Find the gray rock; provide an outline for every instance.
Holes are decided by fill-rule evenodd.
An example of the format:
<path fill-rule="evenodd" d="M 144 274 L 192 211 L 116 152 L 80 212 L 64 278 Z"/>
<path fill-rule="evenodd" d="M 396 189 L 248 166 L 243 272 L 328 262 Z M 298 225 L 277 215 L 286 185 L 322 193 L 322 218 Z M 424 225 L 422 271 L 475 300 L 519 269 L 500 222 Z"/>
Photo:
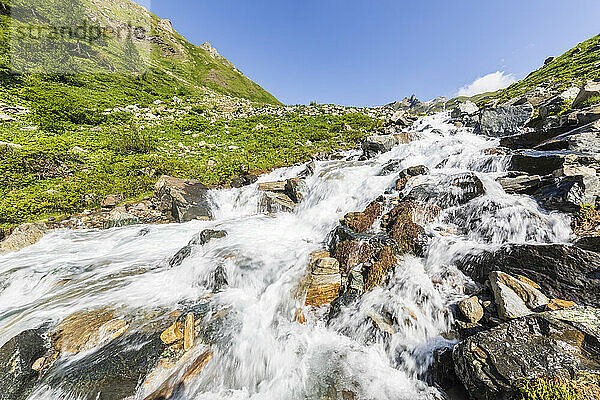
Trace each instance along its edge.
<path fill-rule="evenodd" d="M 539 284 L 543 293 L 550 298 L 569 300 L 586 305 L 595 305 L 600 304 L 600 254 L 583 250 L 573 245 L 557 244 L 520 244 L 518 245 L 505 245 L 494 251 L 486 251 L 465 257 L 456 264 L 460 270 L 477 282 L 484 284 L 491 271 L 499 271 L 516 276 L 521 275 Z"/>
<path fill-rule="evenodd" d="M 600 153 L 600 120 L 599 120 L 557 136 L 538 145 L 533 149 L 538 150 L 547 151 L 560 150 L 568 150 L 583 153 Z"/>
<path fill-rule="evenodd" d="M 34 362 L 39 358 L 45 355 L 48 348 L 47 343 L 37 331 L 31 330 L 23 332 L 11 339 L 0 348 L 0 386 L 0 395 L 3 400 L 23 400 L 27 398 L 37 382 L 38 372 L 32 369 Z"/>
<path fill-rule="evenodd" d="M 527 315 L 534 311 L 541 311 L 543 307 L 550 302 L 548 298 L 536 288 L 509 275 L 499 271 L 492 271 L 489 276 L 489 280 L 490 284 L 497 308 L 499 317 L 505 320 L 512 319 Z"/>
<path fill-rule="evenodd" d="M 479 125 L 479 132 L 484 135 L 496 137 L 500 137 L 517 134 L 522 132 L 526 124 L 533 118 L 534 108 L 530 103 L 514 106 L 502 106 L 495 108 L 483 109 L 480 114 Z"/>
<path fill-rule="evenodd" d="M 513 194 L 532 194 L 541 187 L 552 182 L 553 180 L 552 176 L 548 175 L 544 176 L 534 175 L 519 175 L 514 177 L 502 177 L 497 179 L 498 183 L 502 186 L 506 193 Z"/>
<path fill-rule="evenodd" d="M 467 102 L 462 102 L 457 105 L 451 112 L 451 118 L 456 119 L 463 118 L 467 116 L 472 116 L 479 111 L 479 107 L 474 103 L 470 101 L 465 101 Z"/>
<path fill-rule="evenodd" d="M 258 178 L 256 175 L 250 174 L 246 174 L 235 178 L 231 181 L 231 186 L 235 188 L 241 188 L 241 187 L 250 185 L 257 182 Z"/>
<path fill-rule="evenodd" d="M 490 330 L 473 335 L 456 346 L 453 353 L 456 373 L 467 389 L 471 398 L 478 400 L 487 400 L 491 399 L 506 400 L 514 398 L 517 388 L 524 379 L 529 380 L 539 378 L 555 377 L 570 380 L 585 380 L 600 374 L 600 359 L 597 355 L 600 351 L 600 310 L 592 308 L 576 307 L 563 310 L 540 314 L 534 314 L 510 321 Z"/>
<path fill-rule="evenodd" d="M 114 209 L 116 210 L 111 211 L 107 219 L 104 221 L 103 228 L 107 229 L 126 226 L 135 225 L 140 223 L 139 218 L 133 215 L 119 209 Z"/>
<path fill-rule="evenodd" d="M 43 382 L 54 388 L 60 388 L 85 399 L 121 400 L 134 395 L 140 382 L 156 365 L 165 347 L 158 334 L 151 335 L 137 333 L 119 337 L 96 351 L 73 361 L 68 359 L 54 365 L 47 375 Z"/>
<path fill-rule="evenodd" d="M 479 322 L 484 316 L 484 312 L 483 308 L 479 302 L 479 299 L 475 296 L 463 300 L 459 302 L 458 307 L 461 312 L 466 319 L 470 322 L 475 323 Z"/>
<path fill-rule="evenodd" d="M 368 159 L 376 156 L 376 155 L 390 151 L 397 143 L 395 137 L 392 135 L 382 135 L 378 136 L 372 136 L 366 139 L 362 144 L 363 156 Z"/>
<path fill-rule="evenodd" d="M 116 206 L 120 203 L 123 202 L 124 199 L 122 194 L 112 194 L 107 196 L 106 196 L 101 203 L 101 207 L 106 208 L 111 208 Z"/>
<path fill-rule="evenodd" d="M 579 93 L 573 102 L 572 107 L 577 108 L 581 106 L 589 99 L 593 97 L 600 97 L 600 82 L 590 81 L 582 87 Z"/>
<path fill-rule="evenodd" d="M 448 177 L 443 182 L 428 182 L 414 186 L 406 196 L 405 200 L 414 200 L 433 203 L 442 208 L 445 208 L 466 203 L 484 194 L 485 190 L 483 183 L 474 173 L 463 173 Z"/>
<path fill-rule="evenodd" d="M 211 219 L 212 215 L 208 193 L 208 188 L 203 184 L 196 180 L 186 180 L 163 175 L 158 181 L 155 186 L 154 196 L 157 207 L 160 211 L 170 214 L 172 218 L 179 222 L 185 222 L 197 219 Z"/>
<path fill-rule="evenodd" d="M 262 212 L 274 213 L 283 211 L 284 212 L 291 212 L 295 210 L 296 204 L 289 196 L 283 193 L 269 192 L 265 192 L 262 197 L 259 206 L 259 210 Z"/>
<path fill-rule="evenodd" d="M 600 191 L 600 179 L 592 168 L 593 173 L 558 178 L 554 183 L 544 186 L 536 191 L 533 195 L 545 209 L 567 212 L 576 212 L 582 204 L 596 204 Z"/>
<path fill-rule="evenodd" d="M 0 252 L 11 252 L 18 251 L 26 247 L 36 243 L 46 234 L 48 230 L 46 224 L 39 222 L 35 223 L 27 223 L 17 226 L 10 235 L 0 243 Z"/>

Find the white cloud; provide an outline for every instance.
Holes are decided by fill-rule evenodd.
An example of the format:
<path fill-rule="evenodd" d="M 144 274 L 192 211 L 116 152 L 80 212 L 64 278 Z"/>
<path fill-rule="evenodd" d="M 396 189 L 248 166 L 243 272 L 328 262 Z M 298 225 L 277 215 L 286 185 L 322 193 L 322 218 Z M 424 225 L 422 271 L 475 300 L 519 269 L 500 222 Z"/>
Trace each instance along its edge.
<path fill-rule="evenodd" d="M 458 90 L 458 95 L 470 97 L 479 94 L 487 92 L 491 92 L 506 88 L 517 81 L 514 75 L 510 74 L 506 74 L 502 71 L 498 71 L 478 78 L 470 84 L 464 86 Z"/>

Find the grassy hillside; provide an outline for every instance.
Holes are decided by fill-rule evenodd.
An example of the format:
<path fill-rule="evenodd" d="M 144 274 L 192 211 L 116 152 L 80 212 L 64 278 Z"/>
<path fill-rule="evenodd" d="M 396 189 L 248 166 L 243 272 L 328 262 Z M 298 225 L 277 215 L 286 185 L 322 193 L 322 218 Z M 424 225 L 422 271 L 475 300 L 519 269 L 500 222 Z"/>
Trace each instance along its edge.
<path fill-rule="evenodd" d="M 31 101 L 30 92 L 42 92 L 49 96 L 66 92 L 91 106 L 103 108 L 137 103 L 144 105 L 158 99 L 166 99 L 175 96 L 205 96 L 212 91 L 221 94 L 244 98 L 259 104 L 280 104 L 275 98 L 240 72 L 227 59 L 212 56 L 209 50 L 191 44 L 171 28 L 170 24 L 128 0 L 0 0 L 0 95 L 6 99 Z M 49 24 L 61 26 L 96 26 L 102 29 L 102 38 L 89 41 L 72 38 L 52 41 L 51 45 L 62 50 L 67 49 L 68 57 L 61 56 L 64 52 L 49 52 L 47 44 L 31 37 L 19 38 L 17 47 L 10 39 L 18 27 L 45 26 Z M 11 74 L 11 54 L 16 56 L 12 61 L 19 67 L 29 64 L 19 62 L 23 53 L 36 53 L 45 56 L 36 66 L 35 74 Z M 135 27 L 142 27 L 146 30 L 144 35 L 131 34 L 129 38 L 125 37 Z M 56 68 L 64 68 L 68 71 L 76 71 L 76 74 L 53 74 Z M 68 18 L 59 15 L 61 7 L 69 7 Z"/>
<path fill-rule="evenodd" d="M 491 98 L 502 100 L 506 100 L 517 97 L 538 86 L 545 85 L 553 91 L 558 92 L 573 86 L 579 86 L 590 80 L 600 78 L 600 34 L 579 44 L 575 47 L 550 62 L 539 69 L 529 74 L 526 78 L 495 94 Z"/>

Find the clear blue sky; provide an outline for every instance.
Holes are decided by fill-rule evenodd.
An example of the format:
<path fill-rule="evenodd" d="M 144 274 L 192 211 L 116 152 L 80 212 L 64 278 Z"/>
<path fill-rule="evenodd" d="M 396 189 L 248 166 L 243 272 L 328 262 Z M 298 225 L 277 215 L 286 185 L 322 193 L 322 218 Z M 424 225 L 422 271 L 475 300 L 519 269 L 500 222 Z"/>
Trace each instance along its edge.
<path fill-rule="evenodd" d="M 171 19 L 175 29 L 193 43 L 198 44 L 208 41 L 248 76 L 286 104 L 304 104 L 310 101 L 351 105 L 380 105 L 414 93 L 424 101 L 439 95 L 454 96 L 459 88 L 486 74 L 501 71 L 521 78 L 540 66 L 546 57 L 560 54 L 582 41 L 600 33 L 600 0 L 468 0 L 464 1 L 434 0 L 295 0 L 152 0 L 151 11 L 161 17 Z"/>

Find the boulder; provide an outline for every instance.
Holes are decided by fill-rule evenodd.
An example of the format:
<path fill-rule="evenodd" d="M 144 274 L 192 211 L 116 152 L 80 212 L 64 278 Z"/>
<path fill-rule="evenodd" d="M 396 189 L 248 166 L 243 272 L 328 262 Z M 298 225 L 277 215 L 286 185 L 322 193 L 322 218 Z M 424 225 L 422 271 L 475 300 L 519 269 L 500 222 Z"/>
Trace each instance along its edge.
<path fill-rule="evenodd" d="M 566 90 L 557 96 L 553 97 L 542 104 L 539 108 L 539 116 L 544 119 L 551 115 L 555 115 L 561 112 L 564 108 L 569 106 L 569 101 L 575 98 L 579 92 L 578 88 L 574 87 Z"/>
<path fill-rule="evenodd" d="M 484 314 L 484 310 L 477 297 L 473 296 L 459 302 L 458 307 L 462 314 L 469 322 L 473 323 L 477 323 L 483 318 Z"/>
<path fill-rule="evenodd" d="M 258 208 L 262 211 L 270 213 L 282 212 L 293 212 L 297 204 L 287 195 L 283 193 L 269 192 L 265 192 L 262 197 Z"/>
<path fill-rule="evenodd" d="M 186 180 L 172 177 L 166 175 L 161 177 L 155 185 L 154 196 L 159 211 L 169 214 L 172 218 L 178 222 L 187 222 L 196 219 L 211 219 L 212 215 L 207 187 L 199 181 L 190 179 Z"/>
<path fill-rule="evenodd" d="M 101 207 L 106 208 L 111 208 L 116 206 L 121 203 L 124 199 L 122 194 L 112 194 L 107 196 L 103 199 L 101 203 Z"/>
<path fill-rule="evenodd" d="M 500 146 L 515 150 L 520 149 L 532 149 L 536 146 L 559 135 L 563 134 L 573 129 L 571 126 L 562 126 L 551 128 L 541 129 L 531 132 L 524 133 L 503 137 L 500 140 Z"/>
<path fill-rule="evenodd" d="M 572 245 L 558 244 L 519 244 L 517 245 L 505 245 L 494 251 L 488 251 L 467 256 L 457 263 L 458 268 L 474 280 L 483 284 L 492 271 L 500 271 L 514 276 L 522 275 L 539 284 L 542 292 L 549 297 L 575 301 L 579 304 L 590 305 L 600 304 L 600 254 L 584 250 Z"/>
<path fill-rule="evenodd" d="M 600 179 L 596 174 L 595 170 L 591 168 L 584 168 L 590 170 L 588 173 L 580 175 L 562 177 L 557 179 L 552 183 L 537 190 L 533 195 L 543 207 L 549 210 L 556 210 L 566 212 L 576 212 L 582 204 L 595 204 L 600 192 Z"/>
<path fill-rule="evenodd" d="M 538 145 L 533 149 L 542 151 L 565 150 L 582 153 L 600 153 L 600 120 L 599 120 L 554 137 Z"/>
<path fill-rule="evenodd" d="M 123 334 L 128 328 L 128 324 L 123 320 L 116 317 L 114 311 L 107 309 L 100 309 L 92 311 L 75 313 L 66 318 L 49 334 L 52 343 L 52 347 L 59 353 L 76 354 L 91 349 L 115 338 Z"/>
<path fill-rule="evenodd" d="M 389 151 L 397 144 L 396 138 L 392 135 L 382 135 L 378 136 L 372 136 L 366 139 L 362 144 L 363 156 L 368 159 Z"/>
<path fill-rule="evenodd" d="M 260 210 L 272 213 L 274 212 L 285 211 L 290 212 L 294 210 L 297 204 L 301 202 L 307 194 L 307 186 L 303 180 L 296 178 L 292 178 L 284 181 L 266 182 L 262 182 L 258 184 L 258 190 L 264 192 L 259 205 Z"/>
<path fill-rule="evenodd" d="M 565 154 L 554 152 L 527 151 L 515 154 L 511 157 L 509 169 L 513 171 L 519 171 L 527 174 L 544 176 L 545 175 L 550 175 L 564 166 L 567 161 L 567 158 Z"/>
<path fill-rule="evenodd" d="M 258 176 L 251 174 L 247 174 L 234 178 L 231 182 L 231 186 L 234 188 L 241 188 L 241 187 L 250 185 L 257 182 L 258 180 Z"/>
<path fill-rule="evenodd" d="M 520 175 L 513 177 L 508 176 L 499 178 L 497 180 L 500 184 L 506 193 L 513 194 L 532 194 L 541 187 L 550 183 L 553 181 L 552 176 L 548 175 L 544 176 L 534 175 Z"/>
<path fill-rule="evenodd" d="M 34 330 L 27 330 L 14 337 L 4 344 L 0 349 L 0 385 L 0 393 L 2 399 L 11 400 L 22 400 L 26 399 L 37 383 L 38 376 L 38 372 L 33 369 L 34 363 L 46 353 L 47 349 L 47 345 L 40 333 Z"/>
<path fill-rule="evenodd" d="M 527 315 L 534 311 L 541 311 L 550 300 L 536 288 L 529 284 L 502 272 L 496 271 L 491 271 L 489 278 L 490 286 L 494 295 L 499 317 L 505 320 L 512 319 Z"/>
<path fill-rule="evenodd" d="M 600 97 L 600 82 L 590 81 L 582 87 L 579 93 L 573 102 L 572 107 L 577 108 L 585 105 L 586 101 L 592 98 Z"/>
<path fill-rule="evenodd" d="M 12 233 L 0 243 L 0 252 L 14 252 L 36 243 L 46 234 L 48 230 L 46 224 L 39 222 L 35 223 L 27 223 L 20 225 L 14 229 Z"/>
<path fill-rule="evenodd" d="M 533 106 L 529 102 L 522 105 L 510 106 L 502 106 L 494 108 L 483 109 L 480 114 L 478 132 L 486 136 L 501 137 L 521 133 L 524 129 L 526 124 L 530 121 L 533 116 L 534 110 Z"/>
<path fill-rule="evenodd" d="M 396 183 L 396 190 L 402 190 L 411 178 L 416 176 L 429 174 L 429 170 L 426 166 L 422 165 L 417 165 L 419 166 L 414 166 L 404 169 L 399 173 L 397 182 Z"/>
<path fill-rule="evenodd" d="M 447 177 L 442 182 L 428 182 L 414 186 L 406 196 L 406 200 L 415 200 L 423 202 L 430 202 L 442 208 L 446 208 L 466 203 L 486 193 L 485 188 L 479 177 L 473 173 L 469 172 L 454 175 Z"/>
<path fill-rule="evenodd" d="M 468 116 L 473 116 L 479 111 L 479 107 L 474 103 L 470 101 L 465 101 L 467 102 L 462 102 L 457 105 L 451 112 L 451 118 L 455 119 L 459 119 Z"/>
<path fill-rule="evenodd" d="M 540 378 L 560 378 L 573 381 L 597 379 L 600 369 L 600 310 L 586 307 L 574 307 L 563 310 L 525 316 L 500 325 L 490 330 L 475 334 L 456 346 L 453 353 L 456 374 L 463 383 L 472 399 L 481 400 L 495 399 L 502 400 L 513 399 L 522 381 Z"/>
<path fill-rule="evenodd" d="M 161 355 L 166 347 L 157 334 L 138 333 L 123 335 L 92 353 L 86 354 L 76 360 L 66 359 L 54 364 L 53 368 L 48 372 L 43 382 L 53 388 L 59 388 L 81 398 L 109 400 L 122 400 L 134 396 L 141 381 L 156 366 Z"/>
<path fill-rule="evenodd" d="M 139 224 L 140 222 L 139 218 L 135 216 L 120 209 L 115 209 L 108 214 L 108 218 L 104 221 L 103 226 L 104 229 L 134 225 Z"/>
<path fill-rule="evenodd" d="M 372 226 L 374 222 L 381 214 L 383 210 L 382 206 L 378 201 L 374 201 L 362 212 L 354 212 L 346 214 L 344 218 L 341 222 L 341 224 L 358 233 L 363 233 L 368 230 Z"/>
<path fill-rule="evenodd" d="M 328 304 L 338 297 L 341 286 L 341 277 L 339 264 L 336 259 L 328 257 L 320 257 L 312 260 L 310 267 L 310 273 L 304 283 L 306 291 L 305 305 L 319 307 L 323 305 Z"/>

